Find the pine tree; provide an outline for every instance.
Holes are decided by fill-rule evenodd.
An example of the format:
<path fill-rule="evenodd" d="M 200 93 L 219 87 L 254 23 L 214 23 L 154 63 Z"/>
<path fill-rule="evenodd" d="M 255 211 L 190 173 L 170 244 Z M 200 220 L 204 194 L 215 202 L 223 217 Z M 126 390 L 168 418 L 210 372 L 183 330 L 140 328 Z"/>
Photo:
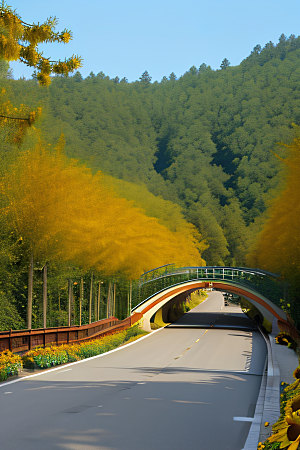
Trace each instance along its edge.
<path fill-rule="evenodd" d="M 221 70 L 223 70 L 229 67 L 230 65 L 230 63 L 228 59 L 226 58 L 224 58 L 220 66 Z"/>
<path fill-rule="evenodd" d="M 152 77 L 150 77 L 150 76 L 147 70 L 146 71 L 145 70 L 139 79 L 142 84 L 150 84 Z"/>

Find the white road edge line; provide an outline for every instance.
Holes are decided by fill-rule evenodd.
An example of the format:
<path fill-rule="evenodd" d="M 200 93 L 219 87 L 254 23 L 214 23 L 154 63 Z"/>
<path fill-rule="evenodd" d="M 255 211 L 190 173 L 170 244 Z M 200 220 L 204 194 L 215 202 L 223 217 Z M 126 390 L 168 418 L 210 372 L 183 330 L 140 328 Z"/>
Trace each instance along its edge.
<path fill-rule="evenodd" d="M 256 423 L 260 422 L 260 420 L 253 417 L 254 418 L 248 417 L 233 417 L 233 420 L 236 421 L 252 422 Z"/>
<path fill-rule="evenodd" d="M 67 367 L 82 363 L 89 360 L 95 359 L 101 357 L 103 357 L 114 352 L 119 351 L 127 347 L 135 344 L 142 340 L 147 338 L 154 334 L 155 333 L 160 331 L 165 328 L 160 328 L 160 329 L 152 331 L 152 332 L 144 336 L 137 340 L 127 344 L 102 354 L 83 359 L 83 360 L 78 361 L 66 364 L 64 367 Z M 63 369 L 61 368 L 63 367 L 59 366 L 52 369 L 41 372 L 37 374 L 30 375 L 14 380 L 1 384 L 0 383 L 0 388 L 8 386 L 8 385 L 16 383 L 26 379 L 39 376 L 48 373 Z"/>

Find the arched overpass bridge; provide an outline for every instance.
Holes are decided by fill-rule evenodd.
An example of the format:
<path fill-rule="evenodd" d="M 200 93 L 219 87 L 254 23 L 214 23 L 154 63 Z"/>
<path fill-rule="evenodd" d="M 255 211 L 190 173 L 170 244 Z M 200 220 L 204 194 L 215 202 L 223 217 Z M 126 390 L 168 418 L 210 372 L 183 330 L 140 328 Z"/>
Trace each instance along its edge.
<path fill-rule="evenodd" d="M 243 297 L 255 306 L 268 321 L 272 322 L 274 317 L 283 322 L 287 322 L 287 316 L 282 307 L 288 303 L 287 292 L 287 284 L 280 279 L 279 276 L 262 270 L 245 268 L 229 267 L 218 267 L 214 266 L 206 267 L 187 267 L 177 268 L 171 264 L 151 270 L 145 273 L 141 276 L 134 300 L 136 304 L 132 311 L 138 313 L 143 314 L 144 328 L 150 330 L 150 318 L 159 311 L 162 311 L 162 307 L 167 304 L 172 305 L 181 297 L 181 301 L 190 293 L 196 290 L 206 288 L 212 288 L 216 290 L 225 291 Z"/>

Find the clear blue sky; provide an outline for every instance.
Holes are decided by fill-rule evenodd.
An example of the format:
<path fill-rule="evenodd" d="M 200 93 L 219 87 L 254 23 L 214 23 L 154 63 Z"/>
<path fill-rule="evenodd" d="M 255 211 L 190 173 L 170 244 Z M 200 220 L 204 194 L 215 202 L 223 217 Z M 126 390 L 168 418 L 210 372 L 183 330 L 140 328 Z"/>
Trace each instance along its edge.
<path fill-rule="evenodd" d="M 92 71 L 96 74 L 101 71 L 110 77 L 126 77 L 130 81 L 137 80 L 146 69 L 152 77 L 152 81 L 161 79 L 174 71 L 178 77 L 194 65 L 198 68 L 203 62 L 217 70 L 225 56 L 233 65 L 237 65 L 248 56 L 255 45 L 259 44 L 263 47 L 270 40 L 277 44 L 280 33 L 300 35 L 300 0 L 294 0 L 190 0 L 153 0 L 149 2 L 133 0 L 72 0 L 8 0 L 7 3 L 16 10 L 26 23 L 42 22 L 51 15 L 59 19 L 58 31 L 67 28 L 73 31 L 73 41 L 67 45 L 49 44 L 42 46 L 44 56 L 59 60 L 77 53 L 84 58 L 84 66 L 80 71 L 85 78 Z M 23 76 L 29 79 L 33 70 L 19 63 L 11 63 L 15 79 Z"/>

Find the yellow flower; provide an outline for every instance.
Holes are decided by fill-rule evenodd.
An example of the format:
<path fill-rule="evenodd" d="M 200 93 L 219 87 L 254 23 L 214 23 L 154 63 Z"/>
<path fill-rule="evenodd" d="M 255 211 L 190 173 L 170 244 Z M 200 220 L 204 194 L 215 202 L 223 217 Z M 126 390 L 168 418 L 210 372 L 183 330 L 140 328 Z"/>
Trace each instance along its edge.
<path fill-rule="evenodd" d="M 273 442 L 280 442 L 280 449 L 283 449 L 288 446 L 288 450 L 297 450 L 299 445 L 300 439 L 300 418 L 296 412 L 288 412 L 283 420 L 279 421 L 276 425 L 273 426 L 273 434 L 268 438 L 268 442 L 272 443 Z"/>
<path fill-rule="evenodd" d="M 300 440 L 300 433 L 299 435 L 295 441 L 288 447 L 288 450 L 297 450 L 299 446 Z"/>
<path fill-rule="evenodd" d="M 269 422 L 265 422 L 264 426 L 266 427 L 270 425 L 270 423 Z"/>

